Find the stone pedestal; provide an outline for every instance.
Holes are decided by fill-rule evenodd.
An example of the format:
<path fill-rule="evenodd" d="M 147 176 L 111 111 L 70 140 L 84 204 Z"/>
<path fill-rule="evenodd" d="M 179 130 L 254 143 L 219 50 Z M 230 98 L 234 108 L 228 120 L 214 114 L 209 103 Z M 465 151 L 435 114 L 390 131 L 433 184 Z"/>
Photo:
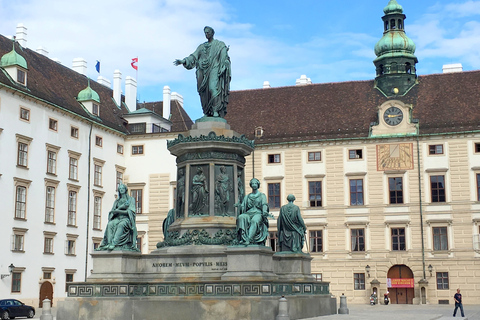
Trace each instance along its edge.
<path fill-rule="evenodd" d="M 223 280 L 238 281 L 255 281 L 274 280 L 279 278 L 274 272 L 274 268 L 272 256 L 273 256 L 273 252 L 270 247 L 260 246 L 250 246 L 246 247 L 242 246 L 236 247 L 227 247 L 226 251 L 227 259 L 227 272 L 223 274 L 221 278 Z"/>
<path fill-rule="evenodd" d="M 225 120 L 221 118 L 204 117 L 198 120 L 185 136 L 180 135 L 175 139 L 168 142 L 167 146 L 172 155 L 177 156 L 177 182 L 175 212 L 176 210 L 175 220 L 169 227 L 169 234 L 163 243 L 159 243 L 157 247 L 194 244 L 198 239 L 202 245 L 232 245 L 235 237 L 236 219 L 235 205 L 243 198 L 245 191 L 244 171 L 245 159 L 253 150 L 254 145 L 252 141 L 230 129 Z M 201 238 L 197 236 L 201 231 Z M 196 236 L 196 240 L 190 240 Z"/>
<path fill-rule="evenodd" d="M 315 280 L 311 273 L 311 261 L 314 259 L 308 254 L 302 253 L 282 252 L 278 252 L 273 255 L 273 259 L 275 268 L 275 272 L 280 280 L 301 281 L 310 281 Z"/>

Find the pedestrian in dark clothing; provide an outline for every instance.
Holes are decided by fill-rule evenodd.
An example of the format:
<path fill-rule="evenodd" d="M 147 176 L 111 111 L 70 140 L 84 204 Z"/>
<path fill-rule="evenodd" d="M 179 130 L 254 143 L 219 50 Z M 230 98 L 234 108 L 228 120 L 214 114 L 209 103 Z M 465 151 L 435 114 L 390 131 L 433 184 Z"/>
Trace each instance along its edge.
<path fill-rule="evenodd" d="M 457 293 L 454 295 L 455 307 L 453 315 L 454 318 L 456 315 L 457 309 L 460 308 L 462 318 L 463 317 L 465 317 L 462 303 L 462 296 L 460 293 L 460 289 L 457 289 Z"/>

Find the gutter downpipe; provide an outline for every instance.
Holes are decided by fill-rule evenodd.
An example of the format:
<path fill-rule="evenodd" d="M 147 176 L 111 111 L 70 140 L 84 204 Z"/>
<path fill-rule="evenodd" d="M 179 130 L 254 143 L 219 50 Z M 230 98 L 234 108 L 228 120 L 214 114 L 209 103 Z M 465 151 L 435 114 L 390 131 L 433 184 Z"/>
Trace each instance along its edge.
<path fill-rule="evenodd" d="M 88 243 L 89 235 L 90 205 L 90 201 L 91 195 L 90 197 L 91 187 L 91 140 L 93 127 L 93 123 L 91 123 L 89 135 L 88 156 L 88 161 L 87 192 L 87 210 L 86 233 L 85 258 L 85 268 L 84 281 L 88 280 L 87 279 L 88 265 L 88 257 L 89 247 Z"/>
<path fill-rule="evenodd" d="M 423 275 L 423 279 L 427 280 L 426 279 L 425 260 L 425 255 L 424 234 L 423 220 L 422 201 L 422 195 L 421 178 L 420 157 L 420 150 L 419 137 L 417 134 L 416 138 L 417 144 L 417 164 L 418 172 L 419 194 L 419 207 L 420 219 L 421 235 L 422 257 Z"/>

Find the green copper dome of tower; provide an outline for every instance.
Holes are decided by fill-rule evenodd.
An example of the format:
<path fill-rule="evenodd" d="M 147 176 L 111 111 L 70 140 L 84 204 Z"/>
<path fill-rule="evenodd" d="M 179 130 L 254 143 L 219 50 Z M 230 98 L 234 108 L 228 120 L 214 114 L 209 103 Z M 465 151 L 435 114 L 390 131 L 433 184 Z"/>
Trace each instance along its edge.
<path fill-rule="evenodd" d="M 416 48 L 414 43 L 406 34 L 404 28 L 404 21 L 406 18 L 402 6 L 398 4 L 396 0 L 390 0 L 388 4 L 384 9 L 385 14 L 382 18 L 384 25 L 384 31 L 383 36 L 377 43 L 374 48 L 377 58 L 373 61 L 376 67 L 375 87 L 388 97 L 405 95 L 416 83 L 417 78 L 416 73 L 416 64 L 418 61 L 414 53 Z"/>

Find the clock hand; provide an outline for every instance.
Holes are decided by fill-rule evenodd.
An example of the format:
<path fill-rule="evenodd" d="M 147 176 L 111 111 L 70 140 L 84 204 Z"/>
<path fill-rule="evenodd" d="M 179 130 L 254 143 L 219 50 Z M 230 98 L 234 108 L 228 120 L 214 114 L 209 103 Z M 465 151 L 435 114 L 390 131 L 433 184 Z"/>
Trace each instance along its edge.
<path fill-rule="evenodd" d="M 388 114 L 390 115 L 386 115 L 390 118 L 402 116 L 400 115 L 394 115 Z"/>

